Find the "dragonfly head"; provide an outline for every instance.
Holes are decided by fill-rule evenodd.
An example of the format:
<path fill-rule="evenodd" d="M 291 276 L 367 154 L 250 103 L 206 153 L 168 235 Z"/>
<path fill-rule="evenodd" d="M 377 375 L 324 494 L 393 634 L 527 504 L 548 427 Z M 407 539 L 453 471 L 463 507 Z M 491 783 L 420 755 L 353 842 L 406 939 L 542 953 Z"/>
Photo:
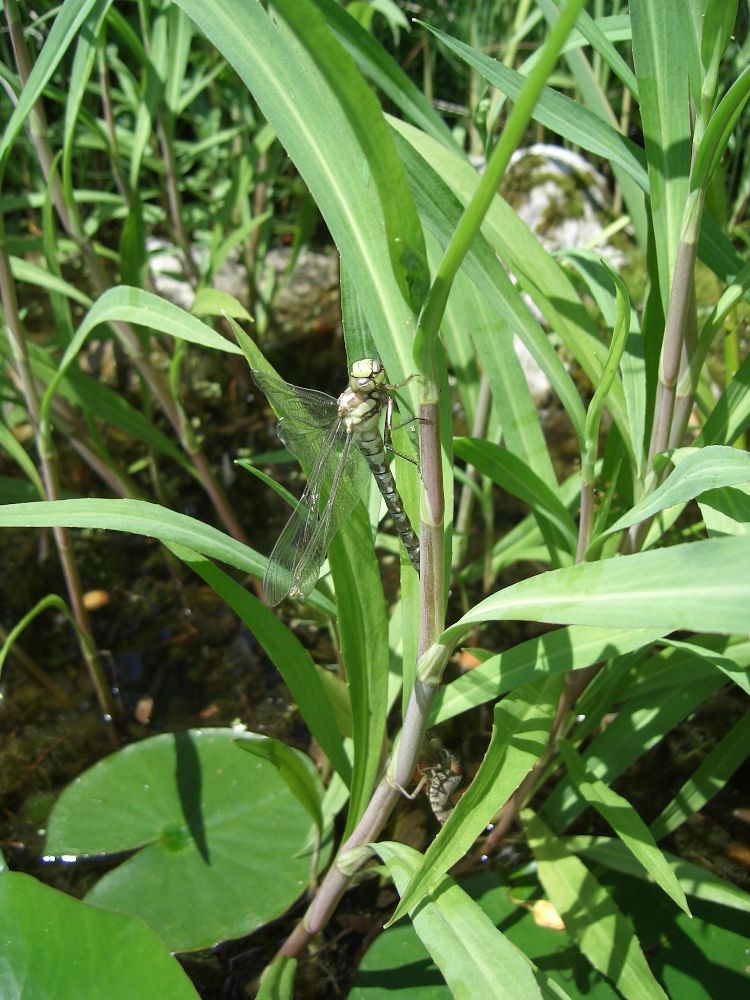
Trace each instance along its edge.
<path fill-rule="evenodd" d="M 368 391 L 385 384 L 385 373 L 382 363 L 378 358 L 355 361 L 352 365 L 350 373 L 350 387 L 354 392 Z"/>

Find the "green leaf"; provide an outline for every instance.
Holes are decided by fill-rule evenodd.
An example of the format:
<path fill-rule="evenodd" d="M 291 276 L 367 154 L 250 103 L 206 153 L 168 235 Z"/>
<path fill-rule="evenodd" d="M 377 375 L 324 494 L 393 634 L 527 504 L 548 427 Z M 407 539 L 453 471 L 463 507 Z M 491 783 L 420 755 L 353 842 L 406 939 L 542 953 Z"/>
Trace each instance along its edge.
<path fill-rule="evenodd" d="M 700 496 L 698 502 L 709 537 L 745 535 L 750 534 L 750 484 L 742 483 L 731 488 L 727 487 L 707 491 Z"/>
<path fill-rule="evenodd" d="M 33 493 L 40 497 L 45 497 L 45 489 L 40 475 L 32 459 L 4 421 L 0 425 L 0 449 L 4 450 L 15 462 L 23 472 Z"/>
<path fill-rule="evenodd" d="M 533 119 L 574 144 L 623 168 L 644 191 L 648 191 L 648 178 L 644 168 L 642 152 L 599 116 L 581 104 L 548 87 L 544 90 L 533 111 Z M 526 79 L 522 74 L 430 25 L 426 26 L 449 50 L 454 52 L 493 86 L 513 100 L 517 98 Z"/>
<path fill-rule="evenodd" d="M 398 382 L 412 373 L 410 332 L 413 328 L 413 315 L 392 272 L 391 250 L 386 233 L 382 185 L 375 182 L 374 170 L 382 178 L 383 168 L 369 162 L 360 141 L 362 131 L 373 125 L 372 140 L 377 134 L 377 116 L 381 114 L 368 90 L 361 113 L 352 105 L 367 89 L 330 34 L 322 35 L 319 27 L 301 42 L 279 17 L 268 14 L 259 3 L 239 4 L 230 0 L 215 0 L 209 6 L 201 0 L 178 0 L 180 6 L 239 74 L 303 178 L 330 231 L 345 264 L 355 281 L 379 354 L 391 379 Z M 353 88 L 348 96 L 337 91 L 316 63 L 312 37 L 323 46 L 319 54 L 339 52 L 347 62 L 340 70 L 343 86 Z M 401 184 L 393 183 L 393 206 L 404 196 Z M 310 15 L 309 3 L 299 10 L 300 26 Z"/>
<path fill-rule="evenodd" d="M 633 0 L 630 6 L 632 31 L 633 61 L 638 82 L 639 102 L 649 174 L 650 203 L 662 306 L 666 316 L 688 190 L 691 141 L 690 115 L 687 66 L 696 56 L 689 20 L 678 6 L 658 0 Z M 665 52 L 681 52 L 682 58 L 665 58 Z"/>
<path fill-rule="evenodd" d="M 659 840 L 675 830 L 722 790 L 731 777 L 750 755 L 750 712 L 744 712 L 740 718 L 712 750 L 651 825 L 650 829 L 655 839 Z"/>
<path fill-rule="evenodd" d="M 548 483 L 554 483 L 554 474 L 534 406 L 514 348 L 512 334 L 519 337 L 558 394 L 578 434 L 582 436 L 585 417 L 579 394 L 563 363 L 496 256 L 501 253 L 516 274 L 522 274 L 527 267 L 534 271 L 542 288 L 561 301 L 572 298 L 565 311 L 577 319 L 581 304 L 564 273 L 510 206 L 496 196 L 462 264 L 462 272 L 472 281 L 495 315 L 490 329 L 475 329 L 472 323 L 470 333 L 476 356 L 484 362 L 497 407 L 502 409 L 507 446 L 521 457 Z M 475 170 L 462 157 L 402 122 L 391 122 L 402 136 L 399 147 L 424 224 L 443 248 L 448 245 L 464 207 L 474 193 L 479 180 Z"/>
<path fill-rule="evenodd" d="M 608 785 L 659 742 L 672 728 L 692 713 L 723 684 L 719 673 L 707 667 L 705 663 L 682 656 L 680 651 L 670 651 L 674 656 L 663 660 L 657 656 L 656 666 L 666 663 L 661 671 L 649 672 L 642 684 L 632 683 L 625 688 L 625 699 L 616 684 L 614 698 L 620 701 L 616 717 L 588 746 L 583 755 L 589 771 Z M 586 805 L 564 779 L 547 798 L 541 811 L 545 819 L 557 830 L 564 830 L 583 810 Z M 612 710 L 613 698 L 607 691 L 603 702 L 597 706 L 597 715 Z M 580 714 L 591 713 L 591 699 L 582 699 L 579 705 Z M 627 696 L 631 687 L 635 688 L 635 695 Z"/>
<path fill-rule="evenodd" d="M 631 526 L 679 503 L 685 503 L 707 491 L 750 481 L 750 455 L 743 451 L 725 446 L 714 445 L 701 448 L 684 448 L 676 450 L 669 455 L 676 468 L 662 484 L 610 527 L 604 534 L 608 535 Z"/>
<path fill-rule="evenodd" d="M 691 869 L 693 874 L 684 879 L 685 890 L 703 885 L 727 890 L 726 905 L 735 907 L 733 911 L 696 898 L 694 918 L 690 919 L 674 907 L 658 888 L 649 883 L 642 868 L 618 840 L 607 841 L 617 852 L 617 867 L 609 864 L 603 850 L 597 849 L 597 857 L 587 850 L 585 856 L 611 869 L 598 875 L 624 911 L 631 914 L 655 974 L 670 997 L 708 1000 L 719 991 L 725 997 L 744 996 L 746 981 L 746 951 L 750 922 L 746 907 L 738 912 L 741 896 L 746 904 L 750 897 L 707 872 L 671 856 L 669 863 Z M 535 923 L 535 917 L 547 900 L 536 876 L 536 865 L 525 865 L 514 872 L 505 867 L 469 876 L 459 883 L 504 934 L 550 978 L 539 982 L 544 996 L 565 996 L 579 1000 L 613 1000 L 621 995 L 576 949 L 566 931 Z M 378 936 L 367 950 L 359 966 L 349 1000 L 449 1000 L 452 995 L 407 919 Z M 620 874 L 619 859 L 628 866 L 628 875 Z M 603 842 L 607 838 L 573 838 L 577 840 Z M 576 845 L 567 839 L 564 846 L 576 852 Z"/>
<path fill-rule="evenodd" d="M 238 748 L 270 762 L 277 770 L 289 789 L 305 809 L 315 825 L 320 837 L 323 832 L 323 821 L 321 805 L 322 791 L 319 777 L 314 774 L 295 750 L 278 740 L 263 736 L 250 740 L 239 738 L 234 741 Z"/>
<path fill-rule="evenodd" d="M 718 441 L 725 443 L 732 443 L 750 423 L 750 354 L 742 362 L 717 402 L 702 431 L 702 438 L 707 442 Z"/>
<path fill-rule="evenodd" d="M 118 286 L 107 291 L 96 301 L 79 327 L 60 361 L 57 373 L 46 390 L 42 403 L 43 412 L 48 412 L 54 395 L 69 366 L 78 354 L 88 337 L 99 324 L 115 322 L 126 322 L 158 331 L 183 340 L 214 349 L 240 354 L 240 348 L 188 313 L 164 299 L 143 290 L 126 286 Z"/>
<path fill-rule="evenodd" d="M 750 95 L 750 67 L 745 67 L 739 78 L 735 80 L 711 116 L 697 151 L 691 178 L 691 191 L 701 187 L 707 187 L 730 140 L 733 131 Z"/>
<path fill-rule="evenodd" d="M 552 489 L 545 483 L 519 458 L 493 442 L 472 438 L 455 438 L 454 443 L 456 454 L 475 467 L 508 492 L 524 501 L 530 508 L 539 521 L 541 530 L 551 532 L 557 548 L 562 547 L 569 555 L 576 551 L 577 529 L 569 512 Z"/>
<path fill-rule="evenodd" d="M 362 72 L 370 78 L 413 124 L 443 143 L 457 148 L 456 140 L 440 115 L 393 58 L 368 31 L 364 30 L 354 18 L 334 0 L 314 0 L 342 44 L 356 61 Z"/>
<path fill-rule="evenodd" d="M 255 1000 L 294 1000 L 294 982 L 297 964 L 297 959 L 284 955 L 278 955 L 266 968 L 262 974 L 260 987 Z"/>
<path fill-rule="evenodd" d="M 199 553 L 236 567 L 259 577 L 263 575 L 266 560 L 251 548 L 231 538 L 220 531 L 195 519 L 149 502 L 134 500 L 84 499 L 6 505 L 0 508 L 0 527 L 51 527 L 60 526 L 117 530 L 159 538 L 162 542 L 174 542 L 185 546 Z"/>
<path fill-rule="evenodd" d="M 69 47 L 76 39 L 83 23 L 89 18 L 92 9 L 100 5 L 103 0 L 67 0 L 62 5 L 51 27 L 41 51 L 34 61 L 31 72 L 0 140 L 0 180 L 3 175 L 14 143 L 28 117 Z"/>
<path fill-rule="evenodd" d="M 579 392 L 549 339 L 523 301 L 521 293 L 527 293 L 552 328 L 580 363 L 594 385 L 598 384 L 603 367 L 600 337 L 573 284 L 559 263 L 542 247 L 537 238 L 512 207 L 499 196 L 495 196 L 482 223 L 481 236 L 476 236 L 463 265 L 467 273 L 525 345 L 542 369 L 560 398 L 581 440 L 585 418 Z M 402 151 L 424 223 L 440 236 L 437 224 L 447 212 L 443 191 L 447 186 L 463 206 L 470 201 L 480 181 L 476 171 L 464 158 L 405 123 L 392 120 L 393 126 L 420 155 L 410 163 Z M 608 404 L 615 418 L 626 428 L 622 386 L 615 380 Z M 484 240 L 519 280 L 515 287 L 501 266 L 491 265 L 484 249 Z M 476 247 L 482 268 L 477 270 L 472 259 Z M 435 209 L 430 209 L 430 198 L 436 201 Z M 490 278 L 499 286 L 492 290 Z"/>
<path fill-rule="evenodd" d="M 665 853 L 665 857 L 675 872 L 686 894 L 694 899 L 712 903 L 750 914 L 750 894 L 719 878 L 709 869 L 693 864 L 673 854 Z M 587 836 L 563 838 L 565 847 L 615 871 L 625 873 L 641 880 L 648 879 L 647 874 L 623 843 L 614 838 Z M 682 916 L 678 914 L 677 921 L 683 920 Z"/>
<path fill-rule="evenodd" d="M 245 308 L 233 295 L 215 288 L 202 288 L 197 291 L 190 311 L 197 316 L 211 315 L 220 316 L 225 313 L 236 319 L 242 319 L 252 323 L 252 318 Z"/>
<path fill-rule="evenodd" d="M 452 645 L 475 623 L 493 620 L 523 620 L 613 627 L 654 628 L 670 631 L 677 629 L 715 633 L 741 633 L 747 631 L 747 610 L 750 599 L 750 537 L 704 541 L 550 571 L 511 586 L 481 602 L 443 633 L 439 642 Z"/>
<path fill-rule="evenodd" d="M 562 739 L 558 745 L 563 761 L 575 789 L 605 820 L 660 887 L 687 915 L 691 915 L 684 893 L 675 875 L 659 849 L 648 827 L 628 801 L 588 772 L 584 763 L 571 744 Z"/>
<path fill-rule="evenodd" d="M 309 729 L 347 786 L 352 784 L 351 768 L 329 696 L 328 686 L 323 679 L 325 671 L 319 671 L 308 652 L 286 626 L 252 594 L 209 561 L 201 558 L 194 552 L 178 544 L 168 543 L 169 549 L 189 566 L 231 607 L 261 644 L 278 670 Z"/>
<path fill-rule="evenodd" d="M 350 807 L 344 839 L 348 836 L 368 803 L 381 766 L 386 731 L 389 658 L 387 613 L 378 564 L 372 546 L 372 537 L 369 521 L 362 506 L 358 504 L 350 519 L 334 539 L 329 549 L 329 560 L 335 587 L 342 660 L 349 689 L 351 703 L 354 749 L 354 770 L 352 778 Z"/>
<path fill-rule="evenodd" d="M 93 301 L 82 291 L 38 264 L 16 257 L 10 257 L 12 275 L 17 281 L 27 283 L 40 288 L 63 295 L 87 309 L 91 307 Z"/>
<path fill-rule="evenodd" d="M 50 998 L 106 996 L 110 1000 L 165 1000 L 198 1000 L 198 996 L 187 975 L 154 931 L 139 919 L 88 905 L 45 885 L 24 873 L 6 872 L 0 878 L 0 935 L 4 941 L 0 987 L 4 998 Z"/>
<path fill-rule="evenodd" d="M 410 912 L 414 928 L 443 975 L 455 1000 L 469 1000 L 481 997 L 516 1000 L 520 997 L 541 998 L 542 994 L 535 978 L 533 968 L 527 958 L 501 934 L 482 910 L 468 895 L 446 876 L 424 903 Z M 398 889 L 402 892 L 413 876 L 421 859 L 420 853 L 404 845 L 392 842 L 382 842 L 373 846 L 385 863 Z"/>
<path fill-rule="evenodd" d="M 579 670 L 650 644 L 662 634 L 655 630 L 639 630 L 628 627 L 608 629 L 572 626 L 553 630 L 519 644 L 501 653 L 490 656 L 473 668 L 440 688 L 434 701 L 429 723 L 430 728 L 486 702 L 495 700 L 503 694 L 544 675 L 551 676 L 571 670 Z"/>
<path fill-rule="evenodd" d="M 402 162 L 398 156 L 380 106 L 350 57 L 331 33 L 320 14 L 308 0 L 274 0 L 274 5 L 284 18 L 336 97 L 366 161 L 379 195 L 393 271 L 406 301 L 415 313 L 421 307 L 429 281 L 422 230 L 406 180 Z"/>
<path fill-rule="evenodd" d="M 750 677 L 746 664 L 739 664 L 730 656 L 721 654 L 711 649 L 692 643 L 670 639 L 661 639 L 662 645 L 684 650 L 694 656 L 700 658 L 716 667 L 723 672 L 737 684 L 746 694 L 750 695 Z"/>
<path fill-rule="evenodd" d="M 495 708 L 493 729 L 490 744 L 478 771 L 469 787 L 428 849 L 407 887 L 402 890 L 402 899 L 389 924 L 394 922 L 408 910 L 412 911 L 427 894 L 433 892 L 445 872 L 464 856 L 495 814 L 501 809 L 541 757 L 545 748 L 561 687 L 557 680 L 529 684 L 503 699 Z"/>
<path fill-rule="evenodd" d="M 302 893 L 310 876 L 310 858 L 302 853 L 310 832 L 309 816 L 270 763 L 257 759 L 253 767 L 237 750 L 234 741 L 258 738 L 232 729 L 207 729 L 160 735 L 129 746 L 96 764 L 65 789 L 49 817 L 46 854 L 88 856 L 136 850 L 135 854 L 99 880 L 87 896 L 88 903 L 138 916 L 151 926 L 172 951 L 193 950 L 248 933 L 282 913 Z"/>
<path fill-rule="evenodd" d="M 593 966 L 614 982 L 621 994 L 629 1000 L 643 1000 L 647 998 L 667 1000 L 666 995 L 652 975 L 640 945 L 628 921 L 615 904 L 609 894 L 579 860 L 569 853 L 548 827 L 529 809 L 521 813 L 530 844 L 536 858 L 540 880 L 571 935 Z"/>

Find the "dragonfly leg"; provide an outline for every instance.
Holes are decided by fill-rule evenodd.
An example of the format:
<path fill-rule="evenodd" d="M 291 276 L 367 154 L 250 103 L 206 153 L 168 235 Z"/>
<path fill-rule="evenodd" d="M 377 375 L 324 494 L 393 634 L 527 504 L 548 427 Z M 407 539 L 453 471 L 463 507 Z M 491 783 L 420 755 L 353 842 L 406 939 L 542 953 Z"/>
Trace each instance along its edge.
<path fill-rule="evenodd" d="M 414 800 L 427 783 L 427 779 L 423 776 L 412 793 L 408 792 L 402 785 L 389 775 L 386 775 L 386 781 L 389 786 L 397 790 L 409 800 Z"/>
<path fill-rule="evenodd" d="M 385 387 L 390 393 L 406 385 L 415 378 L 423 377 L 418 373 L 413 373 L 404 380 L 398 383 L 394 384 L 386 384 Z"/>
<path fill-rule="evenodd" d="M 399 430 L 414 423 L 419 423 L 428 424 L 432 422 L 427 418 L 415 416 L 394 426 L 390 427 L 390 431 L 394 431 Z"/>
<path fill-rule="evenodd" d="M 394 426 L 392 425 L 393 409 L 393 403 L 390 397 L 387 404 L 383 440 L 385 448 L 393 454 L 397 455 L 414 465 L 418 467 L 418 462 L 401 452 L 394 449 L 391 444 L 391 435 L 393 431 L 399 430 L 414 423 L 429 423 L 429 419 L 414 416 Z"/>

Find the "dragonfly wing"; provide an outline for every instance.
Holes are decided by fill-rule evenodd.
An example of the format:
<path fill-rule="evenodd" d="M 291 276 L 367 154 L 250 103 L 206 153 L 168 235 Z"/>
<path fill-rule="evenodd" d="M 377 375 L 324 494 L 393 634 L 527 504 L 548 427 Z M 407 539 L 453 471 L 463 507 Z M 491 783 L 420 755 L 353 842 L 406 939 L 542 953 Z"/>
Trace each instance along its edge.
<path fill-rule="evenodd" d="M 328 431 L 338 418 L 338 403 L 334 398 L 322 392 L 294 386 L 277 377 L 264 372 L 252 371 L 253 380 L 268 398 L 279 417 L 284 418 L 288 417 L 294 422 L 310 427 L 315 427 Z"/>
<path fill-rule="evenodd" d="M 331 480 L 327 501 L 322 509 L 313 534 L 307 541 L 295 570 L 294 593 L 305 596 L 313 589 L 332 540 L 349 516 L 366 489 L 369 478 L 369 469 L 350 436 L 346 435 L 336 469 Z"/>
<path fill-rule="evenodd" d="M 279 604 L 290 591 L 299 589 L 296 583 L 297 567 L 307 548 L 307 542 L 313 534 L 318 521 L 319 505 L 315 498 L 311 495 L 308 487 L 302 497 L 276 543 L 270 557 L 263 581 L 263 589 L 266 599 L 271 606 Z M 319 573 L 320 563 L 316 569 Z"/>
<path fill-rule="evenodd" d="M 367 464 L 351 440 L 342 421 L 337 420 L 325 438 L 320 431 L 305 430 L 285 419 L 280 422 L 282 439 L 299 457 L 303 465 L 310 470 L 308 484 L 296 509 L 283 531 L 271 555 L 263 584 L 266 597 L 271 605 L 277 604 L 289 593 L 299 596 L 307 596 L 315 586 L 331 540 L 348 517 L 367 488 L 369 476 Z"/>

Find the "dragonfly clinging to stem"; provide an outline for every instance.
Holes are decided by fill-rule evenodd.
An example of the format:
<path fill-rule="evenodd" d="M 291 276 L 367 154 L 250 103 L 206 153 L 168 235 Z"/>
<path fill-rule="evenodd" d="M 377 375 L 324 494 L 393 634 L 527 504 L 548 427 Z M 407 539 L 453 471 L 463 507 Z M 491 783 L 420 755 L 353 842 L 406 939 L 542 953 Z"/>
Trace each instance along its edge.
<path fill-rule="evenodd" d="M 314 589 L 331 540 L 366 492 L 370 473 L 374 476 L 413 566 L 419 573 L 419 541 L 410 524 L 386 459 L 384 442 L 380 432 L 380 417 L 388 402 L 389 390 L 382 364 L 378 359 L 363 359 L 352 364 L 348 388 L 336 399 L 322 392 L 293 386 L 268 373 L 253 370 L 251 377 L 268 398 L 279 416 L 277 431 L 282 441 L 309 471 L 308 483 L 296 508 L 273 549 L 263 581 L 264 594 L 272 607 L 288 596 L 305 597 Z"/>

